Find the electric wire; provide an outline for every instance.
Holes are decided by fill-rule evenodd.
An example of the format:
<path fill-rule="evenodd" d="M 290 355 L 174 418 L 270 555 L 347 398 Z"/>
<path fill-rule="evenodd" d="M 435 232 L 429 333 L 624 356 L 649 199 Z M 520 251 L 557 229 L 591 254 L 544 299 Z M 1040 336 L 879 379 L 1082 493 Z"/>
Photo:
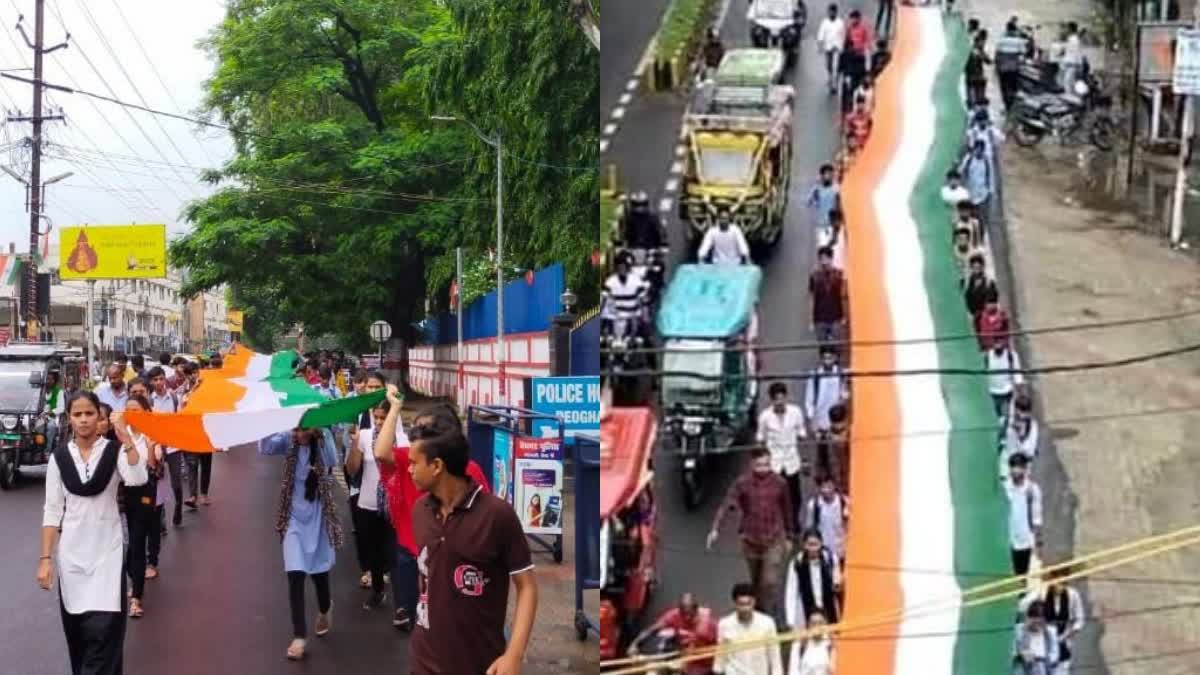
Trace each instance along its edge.
<path fill-rule="evenodd" d="M 111 1 L 126 29 L 130 34 L 136 46 L 150 67 L 160 86 L 171 102 L 176 112 L 183 114 L 183 108 L 178 102 L 167 85 L 159 70 L 145 48 L 137 33 L 124 13 L 118 0 Z M 206 157 L 214 166 L 221 162 L 212 156 L 201 137 L 193 128 L 189 126 L 189 131 Z"/>
<path fill-rule="evenodd" d="M 132 89 L 135 95 L 144 105 L 149 106 L 149 103 L 131 76 L 89 8 L 84 0 L 77 0 L 77 4 L 83 12 L 85 18 L 95 31 L 101 44 L 108 53 Z M 188 161 L 187 156 L 181 150 L 173 137 L 166 129 L 156 115 L 152 120 L 165 137 L 170 145 L 184 162 Z M 199 191 L 193 188 L 195 195 L 200 196 Z"/>
<path fill-rule="evenodd" d="M 1200 525 L 1194 525 L 1163 534 L 1148 537 L 1043 568 L 1035 575 L 1027 577 L 1018 576 L 977 586 L 945 599 L 922 602 L 914 605 L 824 627 L 787 631 L 774 636 L 697 649 L 683 655 L 675 653 L 650 657 L 634 657 L 608 660 L 601 663 L 602 668 L 620 667 L 606 672 L 610 675 L 635 675 L 666 666 L 680 669 L 684 664 L 725 654 L 765 647 L 772 647 L 824 633 L 836 635 L 839 640 L 847 633 L 886 626 L 908 619 L 919 618 L 946 611 L 980 606 L 1026 594 L 1029 590 L 1022 584 L 1031 578 L 1044 577 L 1052 573 L 1057 574 L 1057 581 L 1064 584 L 1105 570 L 1126 565 L 1200 543 Z M 1131 550 L 1135 552 L 1109 560 L 1104 559 Z"/>
<path fill-rule="evenodd" d="M 74 49 L 85 61 L 99 80 L 110 93 L 115 97 L 116 93 L 111 85 L 104 76 L 103 73 L 88 55 L 86 51 L 79 45 L 75 44 Z M 159 156 L 166 160 L 166 156 L 161 149 L 137 119 L 132 114 L 128 109 L 123 109 L 127 117 L 134 125 L 142 136 L 155 152 Z M 51 5 L 52 11 L 55 12 L 64 29 L 67 30 L 67 25 L 64 19 L 57 9 L 55 5 Z M 172 195 L 181 203 L 187 202 L 186 199 L 170 188 Z M 76 82 L 68 69 L 64 68 L 64 71 L 73 82 Z M 178 177 L 185 180 L 183 176 L 176 170 L 175 172 Z M 13 80 L 13 75 L 8 77 Z M 193 186 L 193 192 L 196 192 Z M 97 110 L 98 114 L 102 114 Z"/>
<path fill-rule="evenodd" d="M 898 346 L 973 340 L 978 340 L 978 334 L 974 332 L 938 335 L 929 337 L 885 340 L 843 340 L 794 342 L 690 348 L 668 347 L 639 347 L 620 350 L 601 349 L 602 353 L 707 353 L 752 351 L 765 353 L 783 351 L 818 350 L 823 347 L 833 347 L 838 348 Z M 1088 331 L 1171 322 L 1200 316 L 1200 310 L 1189 310 L 1173 313 L 1104 321 L 1063 324 L 991 333 L 996 338 L 1011 338 Z"/>
<path fill-rule="evenodd" d="M 945 375 L 969 376 L 1008 375 L 1045 375 L 1081 372 L 1116 368 L 1139 364 L 1192 353 L 1200 351 L 1200 342 L 1177 348 L 1156 351 L 1118 359 L 1024 368 L 921 368 L 901 370 L 843 370 L 835 376 L 850 379 Z M 802 372 L 758 373 L 746 375 L 709 375 L 680 371 L 672 371 L 653 369 L 631 369 L 622 371 L 602 370 L 600 376 L 605 377 L 641 377 L 674 378 L 708 381 L 731 381 L 802 380 L 812 378 L 814 371 Z"/>

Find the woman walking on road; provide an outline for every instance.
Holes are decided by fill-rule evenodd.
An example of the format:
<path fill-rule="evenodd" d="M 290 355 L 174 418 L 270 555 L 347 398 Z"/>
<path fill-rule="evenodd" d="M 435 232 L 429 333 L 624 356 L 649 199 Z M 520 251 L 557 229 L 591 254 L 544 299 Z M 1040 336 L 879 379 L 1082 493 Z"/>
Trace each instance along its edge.
<path fill-rule="evenodd" d="M 147 478 L 145 457 L 132 442 L 121 412 L 111 420 L 121 440 L 105 440 L 101 433 L 100 401 L 91 392 L 76 392 L 65 406 L 74 438 L 56 450 L 47 468 L 41 551 L 36 578 L 42 589 L 51 590 L 54 573 L 54 556 L 58 557 L 60 609 L 73 675 L 121 675 L 125 626 L 125 585 L 122 540 L 116 493 L 120 480 L 131 486 L 145 485 Z"/>
<path fill-rule="evenodd" d="M 316 636 L 323 637 L 331 628 L 331 600 L 328 574 L 335 561 L 335 551 L 343 544 L 343 535 L 334 500 L 331 469 L 336 461 L 334 450 L 328 443 L 322 443 L 320 430 L 298 428 L 289 433 L 280 433 L 259 442 L 259 453 L 266 455 L 282 455 L 286 457 L 278 507 L 276 529 L 281 535 L 285 570 L 288 578 L 289 596 L 294 637 L 286 652 L 288 659 L 299 660 L 305 656 L 307 629 L 305 614 L 304 582 L 306 577 L 311 577 L 317 594 L 319 611 L 315 625 Z"/>
<path fill-rule="evenodd" d="M 130 618 L 142 618 L 144 611 L 142 605 L 145 581 L 157 577 L 158 558 L 161 542 L 161 532 L 156 503 L 157 499 L 157 477 L 160 467 L 159 447 L 137 432 L 130 432 L 129 437 L 139 454 L 146 457 L 148 481 L 142 486 L 125 486 L 125 512 L 129 534 L 129 544 L 127 558 L 127 570 L 132 583 L 132 590 L 129 611 Z M 151 410 L 149 401 L 144 395 L 133 395 L 127 402 L 126 410 L 143 411 Z"/>
<path fill-rule="evenodd" d="M 374 421 L 373 425 L 355 431 L 353 437 L 354 441 L 347 454 L 346 469 L 348 474 L 358 475 L 360 483 L 357 503 L 353 507 L 357 538 L 360 542 L 370 577 L 371 592 L 363 606 L 364 610 L 376 609 L 386 603 L 385 574 L 390 571 L 392 550 L 395 542 L 395 536 L 387 517 L 387 506 L 386 497 L 374 451 L 374 430 L 380 427 L 387 416 L 389 405 L 386 401 L 371 411 Z"/>

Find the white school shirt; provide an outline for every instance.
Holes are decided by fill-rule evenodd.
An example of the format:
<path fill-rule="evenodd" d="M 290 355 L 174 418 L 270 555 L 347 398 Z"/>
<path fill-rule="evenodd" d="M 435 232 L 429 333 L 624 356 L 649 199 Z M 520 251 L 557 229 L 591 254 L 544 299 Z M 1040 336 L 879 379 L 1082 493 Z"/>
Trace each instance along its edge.
<path fill-rule="evenodd" d="M 990 394 L 1002 396 L 1013 393 L 1014 386 L 1024 384 L 1024 375 L 1019 372 L 1010 374 L 1002 371 L 1011 370 L 1019 370 L 1021 365 L 1018 353 L 1008 347 L 1001 354 L 997 355 L 994 349 L 987 350 L 985 358 L 989 373 L 987 377 Z"/>
<path fill-rule="evenodd" d="M 809 640 L 805 647 L 802 657 L 800 658 L 796 675 L 833 675 L 832 642 L 827 638 L 820 641 Z"/>
<path fill-rule="evenodd" d="M 941 198 L 949 207 L 956 208 L 961 201 L 970 201 L 970 194 L 966 187 L 960 183 L 956 189 L 947 185 L 943 186 L 941 190 Z"/>
<path fill-rule="evenodd" d="M 783 675 L 782 661 L 779 646 L 775 644 L 726 653 L 718 653 L 714 662 L 714 672 L 726 675 Z M 719 620 L 717 633 L 718 645 L 725 645 L 777 636 L 777 631 L 774 620 L 765 614 L 755 611 L 749 624 L 742 625 L 735 611 Z"/>
<path fill-rule="evenodd" d="M 67 493 L 54 458 L 47 464 L 43 527 L 61 527 L 55 560 L 63 603 L 67 613 L 75 615 L 90 611 L 122 612 L 121 594 L 124 557 L 124 543 L 116 494 L 120 480 L 131 486 L 144 485 L 147 481 L 145 445 L 138 449 L 138 463 L 130 466 L 125 450 L 119 450 L 115 469 L 109 483 L 100 494 L 89 498 Z M 81 480 L 85 482 L 95 471 L 103 454 L 105 439 L 98 439 L 88 460 L 84 462 L 75 441 L 69 441 L 67 446 Z"/>
<path fill-rule="evenodd" d="M 373 429 L 368 428 L 358 430 L 358 445 L 363 454 L 362 465 L 362 475 L 358 505 L 362 509 L 376 512 L 379 508 L 377 501 L 377 492 L 380 479 L 380 475 L 374 454 Z"/>
<path fill-rule="evenodd" d="M 839 365 L 834 365 L 829 371 L 825 370 L 823 366 L 819 366 L 811 372 L 806 386 L 804 403 L 807 416 L 817 430 L 828 430 L 831 426 L 829 411 L 833 406 L 844 401 L 848 398 L 848 392 L 845 386 L 844 372 Z"/>
<path fill-rule="evenodd" d="M 774 472 L 793 476 L 801 470 L 801 462 L 797 445 L 797 439 L 806 436 L 804 416 L 798 405 L 787 404 L 783 416 L 778 415 L 773 406 L 767 408 L 760 414 L 757 430 L 757 441 L 765 445 L 770 453 L 771 465 Z"/>
<path fill-rule="evenodd" d="M 124 411 L 128 397 L 128 384 L 124 386 L 119 394 L 113 391 L 110 383 L 106 381 L 97 387 L 94 392 L 100 402 L 109 405 L 113 411 Z"/>
<path fill-rule="evenodd" d="M 802 529 L 813 527 L 821 532 L 823 541 L 828 549 L 840 560 L 845 560 L 846 522 L 848 517 L 849 507 L 848 498 L 840 494 L 835 494 L 832 502 L 827 502 L 819 495 L 812 498 L 808 501 L 804 518 L 801 522 Z M 816 511 L 816 524 L 814 525 L 814 511 Z M 817 503 L 820 499 L 819 509 Z"/>
<path fill-rule="evenodd" d="M 749 246 L 740 227 L 732 224 L 723 232 L 719 226 L 710 227 L 706 232 L 698 251 L 698 260 L 704 261 L 711 250 L 714 264 L 740 264 L 743 256 L 748 260 L 750 256 Z"/>
<path fill-rule="evenodd" d="M 826 16 L 819 26 L 816 42 L 824 52 L 838 51 L 842 49 L 845 43 L 846 31 L 845 21 L 840 17 L 831 19 Z"/>
<path fill-rule="evenodd" d="M 1009 531 L 1010 547 L 1014 550 L 1025 550 L 1032 549 L 1036 543 L 1033 527 L 1041 528 L 1043 520 L 1042 497 L 1039 487 L 1026 476 L 1021 486 L 1016 485 L 1010 477 L 1005 480 L 1005 488 L 1009 501 Z"/>

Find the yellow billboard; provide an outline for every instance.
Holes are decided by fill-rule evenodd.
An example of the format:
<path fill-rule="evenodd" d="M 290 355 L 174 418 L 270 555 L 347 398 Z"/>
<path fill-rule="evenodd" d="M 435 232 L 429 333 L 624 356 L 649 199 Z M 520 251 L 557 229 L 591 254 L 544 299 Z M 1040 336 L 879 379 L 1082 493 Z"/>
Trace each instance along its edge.
<path fill-rule="evenodd" d="M 104 279 L 163 278 L 166 274 L 166 226 L 162 224 L 126 225 L 70 226 L 61 228 L 59 247 L 59 274 L 63 280 Z"/>
<path fill-rule="evenodd" d="M 227 330 L 232 333 L 243 333 L 243 328 L 244 312 L 239 310 L 227 310 Z"/>

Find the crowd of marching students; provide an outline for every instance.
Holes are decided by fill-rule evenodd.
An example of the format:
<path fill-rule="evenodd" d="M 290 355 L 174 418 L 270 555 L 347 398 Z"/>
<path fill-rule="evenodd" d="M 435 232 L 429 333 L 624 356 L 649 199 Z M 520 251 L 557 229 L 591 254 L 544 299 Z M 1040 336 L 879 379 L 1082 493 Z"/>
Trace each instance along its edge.
<path fill-rule="evenodd" d="M 809 279 L 812 331 L 821 345 L 819 362 L 805 382 L 802 405 L 792 403 L 785 383 L 773 383 L 768 390 L 770 405 L 758 418 L 757 441 L 748 470 L 734 482 L 714 518 L 706 545 L 714 546 L 727 513 L 739 513 L 738 533 L 750 580 L 732 588 L 733 613 L 719 619 L 690 592 L 642 635 L 667 627 L 685 636 L 684 646 L 693 648 L 773 637 L 779 621 L 791 628 L 818 628 L 841 620 L 846 533 L 850 522 L 848 429 L 850 414 L 850 386 L 841 361 L 849 338 L 846 282 L 841 267 L 844 217 L 841 208 L 841 183 L 871 133 L 876 69 L 865 72 L 852 64 L 866 62 L 865 46 L 873 42 L 857 11 L 844 25 L 834 4 L 818 32 L 818 46 L 828 59 L 831 94 L 843 91 L 841 147 L 832 163 L 823 165 L 807 199 L 818 237 L 817 263 Z M 1004 137 L 991 123 L 986 97 L 979 96 L 979 58 L 968 64 L 972 89 L 963 156 L 948 176 L 940 195 L 955 215 L 948 227 L 966 312 L 970 315 L 997 421 L 997 474 L 1008 501 L 1008 538 L 1013 575 L 1026 575 L 1042 542 L 1042 494 L 1030 471 L 1039 447 L 1039 429 L 1030 392 L 1012 338 L 1012 326 L 992 272 L 993 203 L 997 188 L 996 147 Z M 1070 671 L 1072 638 L 1085 624 L 1079 593 L 1060 581 L 1066 571 L 1058 570 L 1020 601 L 1012 664 L 1014 675 L 1066 675 Z M 710 672 L 744 675 L 781 675 L 784 669 L 779 649 L 770 646 L 736 651 L 720 650 L 714 658 L 691 661 L 684 668 L 685 675 L 704 675 Z M 787 662 L 790 675 L 826 675 L 832 671 L 833 637 L 819 631 L 807 639 L 792 642 Z M 799 451 L 811 436 L 816 447 L 817 494 L 803 501 L 802 476 L 810 472 Z M 982 51 L 987 39 L 974 20 L 968 23 L 972 53 Z M 887 41 L 880 40 L 872 64 L 887 64 Z M 776 606 L 783 576 L 783 612 Z"/>
<path fill-rule="evenodd" d="M 412 636 L 409 660 L 412 673 L 485 672 L 506 675 L 518 674 L 532 627 L 537 597 L 530 553 L 520 522 L 510 504 L 489 494 L 487 477 L 472 460 L 461 421 L 450 406 L 436 405 L 418 413 L 406 433 L 400 421 L 401 397 L 380 371 L 360 371 L 349 377 L 330 356 L 305 360 L 296 374 L 327 398 L 364 395 L 386 389 L 384 401 L 349 424 L 284 432 L 259 441 L 259 454 L 285 458 L 274 526 L 282 542 L 293 635 L 285 656 L 297 661 L 306 655 L 305 579 L 311 579 L 317 595 L 316 636 L 326 636 L 333 626 L 329 574 L 344 540 L 333 475 L 340 466 L 349 487 L 354 542 L 366 597 L 361 609 L 371 611 L 387 605 L 386 585 L 392 585 L 392 625 Z M 146 369 L 142 357 L 117 358 L 93 392 L 87 384 L 66 392 L 52 379 L 47 404 L 67 434 L 48 466 L 37 583 L 48 591 L 58 579 L 62 623 L 73 675 L 121 675 L 127 618 L 142 619 L 147 580 L 159 579 L 161 537 L 168 533 L 165 505 L 174 493 L 174 526 L 181 527 L 183 506 L 194 512 L 209 504 L 212 454 L 165 448 L 132 428 L 123 416 L 126 410 L 176 412 L 198 384 L 198 365 L 163 354 L 158 365 Z M 510 578 L 517 592 L 517 607 L 507 640 L 504 630 Z M 207 366 L 222 368 L 216 357 Z"/>

